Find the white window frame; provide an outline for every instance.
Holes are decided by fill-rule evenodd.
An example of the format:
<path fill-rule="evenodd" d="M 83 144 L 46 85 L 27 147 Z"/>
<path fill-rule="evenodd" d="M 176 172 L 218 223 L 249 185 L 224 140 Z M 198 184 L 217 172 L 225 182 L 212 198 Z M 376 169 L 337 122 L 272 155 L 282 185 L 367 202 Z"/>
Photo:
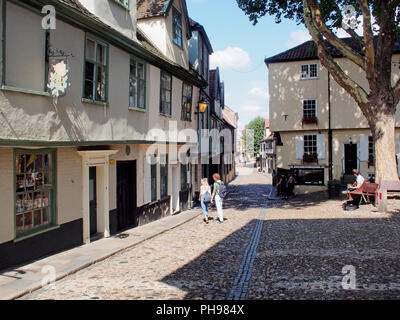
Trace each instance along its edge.
<path fill-rule="evenodd" d="M 302 80 L 313 79 L 317 79 L 319 75 L 319 67 L 318 63 L 312 63 L 308 64 L 302 64 L 301 67 L 301 78 Z M 315 66 L 314 65 L 316 66 L 316 76 L 311 76 L 311 66 Z M 302 70 L 306 68 L 304 67 L 307 67 L 307 70 L 305 71 Z"/>
<path fill-rule="evenodd" d="M 303 117 L 305 116 L 304 113 L 304 107 L 305 101 L 314 101 L 315 103 L 315 115 L 314 115 L 317 119 L 318 115 L 318 100 L 316 99 L 303 99 L 302 102 L 302 113 Z"/>

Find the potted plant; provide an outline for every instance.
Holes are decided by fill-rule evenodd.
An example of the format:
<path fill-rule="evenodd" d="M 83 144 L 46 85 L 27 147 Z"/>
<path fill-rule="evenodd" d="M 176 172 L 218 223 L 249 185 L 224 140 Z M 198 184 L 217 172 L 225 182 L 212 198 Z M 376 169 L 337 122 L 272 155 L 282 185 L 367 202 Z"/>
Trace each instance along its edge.
<path fill-rule="evenodd" d="M 318 157 L 316 153 L 307 154 L 307 153 L 303 155 L 303 163 L 313 163 L 318 162 Z"/>
<path fill-rule="evenodd" d="M 342 187 L 341 182 L 338 180 L 332 180 L 328 181 L 328 197 L 331 199 L 336 199 L 341 197 L 341 193 Z"/>

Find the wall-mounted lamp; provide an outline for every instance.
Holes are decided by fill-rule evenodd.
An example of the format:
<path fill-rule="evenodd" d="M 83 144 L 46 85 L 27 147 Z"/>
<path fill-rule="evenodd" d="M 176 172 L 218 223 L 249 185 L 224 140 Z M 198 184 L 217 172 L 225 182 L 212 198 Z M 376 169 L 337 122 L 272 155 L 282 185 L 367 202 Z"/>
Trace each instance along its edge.
<path fill-rule="evenodd" d="M 208 103 L 202 99 L 203 100 L 199 101 L 199 105 L 198 103 L 199 108 L 199 112 L 202 113 L 206 112 L 208 105 Z"/>

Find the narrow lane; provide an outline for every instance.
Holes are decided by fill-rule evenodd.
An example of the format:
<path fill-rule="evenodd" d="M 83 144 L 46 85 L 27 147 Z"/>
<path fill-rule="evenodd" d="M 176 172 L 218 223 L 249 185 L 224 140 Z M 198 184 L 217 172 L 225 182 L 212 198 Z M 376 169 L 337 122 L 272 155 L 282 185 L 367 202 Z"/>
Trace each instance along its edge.
<path fill-rule="evenodd" d="M 230 187 L 230 193 L 224 204 L 226 222 L 220 225 L 214 219 L 207 226 L 199 217 L 179 227 L 169 231 L 128 250 L 122 252 L 75 274 L 56 282 L 54 289 L 42 289 L 22 298 L 24 299 L 167 299 L 210 299 L 223 300 L 228 298 L 235 284 L 242 262 L 245 261 L 242 275 L 244 280 L 237 289 L 245 293 L 255 255 L 256 243 L 260 236 L 260 213 L 263 209 L 269 192 L 268 178 L 249 168 L 240 168 L 240 174 Z M 217 213 L 214 207 L 210 213 L 216 219 Z"/>

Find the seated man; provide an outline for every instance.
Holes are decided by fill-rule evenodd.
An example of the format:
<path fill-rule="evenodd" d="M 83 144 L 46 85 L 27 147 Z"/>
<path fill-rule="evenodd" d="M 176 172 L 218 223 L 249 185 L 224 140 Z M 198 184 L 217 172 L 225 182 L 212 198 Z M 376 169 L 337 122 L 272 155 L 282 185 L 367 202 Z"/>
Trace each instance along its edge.
<path fill-rule="evenodd" d="M 353 191 L 360 188 L 364 182 L 365 181 L 364 177 L 360 174 L 359 170 L 355 169 L 354 168 L 353 173 L 356 178 L 356 180 L 355 184 L 351 185 L 348 185 L 348 191 Z"/>

